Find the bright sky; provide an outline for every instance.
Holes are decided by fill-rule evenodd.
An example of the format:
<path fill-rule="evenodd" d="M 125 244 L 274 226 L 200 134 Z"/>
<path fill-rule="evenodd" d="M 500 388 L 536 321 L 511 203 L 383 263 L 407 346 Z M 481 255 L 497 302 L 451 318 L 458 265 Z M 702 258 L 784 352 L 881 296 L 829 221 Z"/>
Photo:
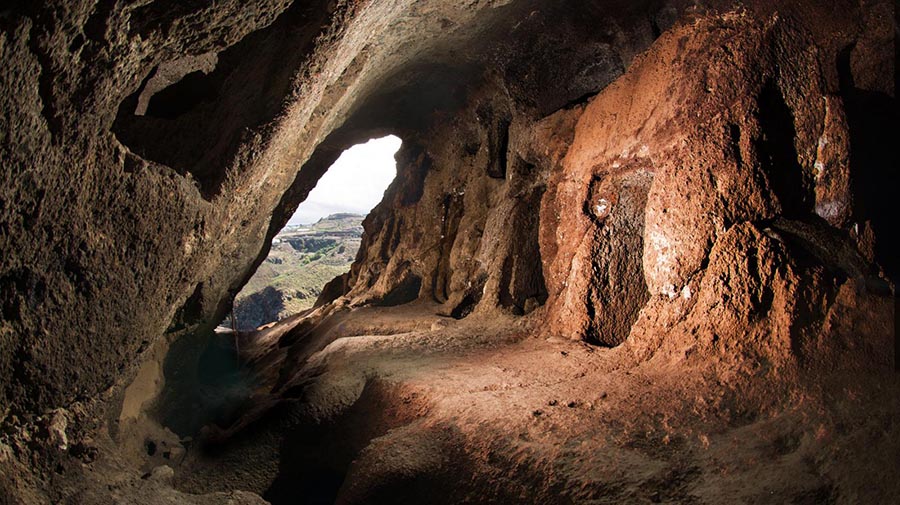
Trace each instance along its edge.
<path fill-rule="evenodd" d="M 396 167 L 394 156 L 401 146 L 401 138 L 391 135 L 383 138 L 370 140 L 366 143 L 353 146 L 345 151 L 323 176 L 289 221 L 288 225 L 311 224 L 328 215 L 338 213 L 353 213 L 365 215 L 380 202 L 386 189 L 396 176 Z"/>

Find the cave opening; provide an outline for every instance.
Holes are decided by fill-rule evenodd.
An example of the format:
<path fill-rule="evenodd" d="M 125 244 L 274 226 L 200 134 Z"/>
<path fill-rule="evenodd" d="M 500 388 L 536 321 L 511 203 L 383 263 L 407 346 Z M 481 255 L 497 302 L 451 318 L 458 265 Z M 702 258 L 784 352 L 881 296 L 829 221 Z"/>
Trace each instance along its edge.
<path fill-rule="evenodd" d="M 397 171 L 395 156 L 403 142 L 398 136 L 388 135 L 346 148 L 319 180 L 285 225 L 273 238 L 268 255 L 235 298 L 232 312 L 222 325 L 241 331 L 251 331 L 291 316 L 309 311 L 314 305 L 327 283 L 349 271 L 359 249 L 363 230 L 362 223 L 368 214 L 382 199 L 386 190 L 396 177 Z"/>
<path fill-rule="evenodd" d="M 397 173 L 396 155 L 403 141 L 395 135 L 386 135 L 347 147 L 322 174 L 282 228 L 271 240 L 267 254 L 236 296 L 230 312 L 217 325 L 201 327 L 185 337 L 173 341 L 164 361 L 165 386 L 156 405 L 154 415 L 164 427 L 181 437 L 195 436 L 202 426 L 212 423 L 221 427 L 228 427 L 243 411 L 252 392 L 253 376 L 239 357 L 242 337 L 292 316 L 308 313 L 329 283 L 345 275 L 356 258 L 362 239 L 362 223 L 371 210 L 380 203 Z"/>

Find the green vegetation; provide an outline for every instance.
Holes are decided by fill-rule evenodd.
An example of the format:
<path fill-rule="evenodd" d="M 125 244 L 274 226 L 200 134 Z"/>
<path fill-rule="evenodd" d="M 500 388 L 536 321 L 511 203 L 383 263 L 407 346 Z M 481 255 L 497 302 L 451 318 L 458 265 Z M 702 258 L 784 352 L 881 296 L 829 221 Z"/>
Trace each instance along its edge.
<path fill-rule="evenodd" d="M 269 255 L 235 300 L 235 311 L 240 329 L 252 329 L 264 324 L 282 319 L 312 307 L 325 284 L 334 278 L 348 271 L 360 245 L 362 229 L 361 223 L 364 216 L 348 214 L 336 214 L 322 219 L 313 225 L 287 227 L 274 239 Z"/>

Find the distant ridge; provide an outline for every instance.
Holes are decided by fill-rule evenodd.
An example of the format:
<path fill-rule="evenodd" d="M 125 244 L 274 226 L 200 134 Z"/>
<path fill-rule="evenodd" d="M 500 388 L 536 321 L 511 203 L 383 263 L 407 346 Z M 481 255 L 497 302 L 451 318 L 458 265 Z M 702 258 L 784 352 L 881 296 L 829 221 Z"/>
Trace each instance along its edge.
<path fill-rule="evenodd" d="M 360 214 L 350 213 L 335 213 L 319 219 L 317 222 L 332 220 L 336 220 L 352 218 L 364 218 L 365 216 Z"/>

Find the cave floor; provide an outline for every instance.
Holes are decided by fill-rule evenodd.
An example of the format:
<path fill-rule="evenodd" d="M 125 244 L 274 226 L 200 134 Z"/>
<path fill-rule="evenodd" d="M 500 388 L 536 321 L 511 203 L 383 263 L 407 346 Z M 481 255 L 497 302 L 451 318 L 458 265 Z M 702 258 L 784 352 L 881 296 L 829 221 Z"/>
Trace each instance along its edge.
<path fill-rule="evenodd" d="M 281 504 L 289 485 L 318 465 L 336 469 L 328 496 L 342 503 L 380 502 L 403 496 L 413 499 L 420 488 L 439 495 L 443 485 L 454 501 L 638 502 L 720 503 L 724 500 L 748 503 L 881 502 L 900 447 L 896 424 L 898 383 L 892 374 L 848 377 L 845 373 L 780 370 L 763 363 L 726 362 L 690 349 L 662 348 L 648 354 L 637 352 L 633 341 L 610 349 L 541 334 L 539 316 L 519 319 L 495 314 L 475 314 L 461 321 L 435 315 L 436 305 L 418 303 L 397 307 L 341 308 L 289 346 L 283 340 L 304 321 L 300 317 L 244 339 L 241 352 L 257 373 L 258 389 L 244 417 L 227 430 L 214 432 L 216 450 L 192 452 L 177 473 L 176 486 L 189 493 L 247 488 Z M 248 464 L 271 470 L 236 479 L 231 471 Z"/>

